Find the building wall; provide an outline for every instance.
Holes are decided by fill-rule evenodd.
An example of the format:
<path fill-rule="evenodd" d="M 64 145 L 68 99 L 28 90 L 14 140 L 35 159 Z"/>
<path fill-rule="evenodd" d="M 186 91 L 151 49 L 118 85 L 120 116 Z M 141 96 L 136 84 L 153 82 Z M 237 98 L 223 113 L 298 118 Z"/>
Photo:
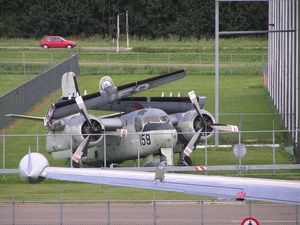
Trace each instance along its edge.
<path fill-rule="evenodd" d="M 298 142 L 297 133 L 295 131 L 299 126 L 299 90 L 298 92 L 299 83 L 298 79 L 299 69 L 299 2 L 293 0 L 289 1 L 283 0 L 281 1 L 269 1 L 269 31 L 274 31 L 268 34 L 268 78 L 267 87 L 270 95 L 273 100 L 274 104 L 278 111 L 282 116 L 285 125 L 292 133 L 295 142 Z"/>

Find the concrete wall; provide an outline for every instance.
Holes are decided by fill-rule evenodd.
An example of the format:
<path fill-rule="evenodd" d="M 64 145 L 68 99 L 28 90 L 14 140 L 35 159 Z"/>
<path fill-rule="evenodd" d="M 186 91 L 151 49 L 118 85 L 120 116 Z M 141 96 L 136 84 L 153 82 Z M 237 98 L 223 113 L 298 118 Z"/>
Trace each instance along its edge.
<path fill-rule="evenodd" d="M 44 97 L 61 87 L 61 78 L 64 73 L 71 71 L 78 75 L 79 75 L 78 54 L 76 54 L 71 57 L 63 62 L 37 76 L 31 80 L 24 84 L 18 87 L 0 98 L 0 130 L 5 127 L 15 119 L 4 115 L 12 113 L 15 114 L 23 114 L 40 101 Z"/>

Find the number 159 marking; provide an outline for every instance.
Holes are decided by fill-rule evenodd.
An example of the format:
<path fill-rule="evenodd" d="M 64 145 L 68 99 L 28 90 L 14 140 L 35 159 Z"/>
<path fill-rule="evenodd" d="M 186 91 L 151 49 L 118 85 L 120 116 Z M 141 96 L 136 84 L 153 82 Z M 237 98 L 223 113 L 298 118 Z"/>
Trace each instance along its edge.
<path fill-rule="evenodd" d="M 144 134 L 140 135 L 140 145 L 143 146 L 147 145 L 151 145 L 151 139 L 149 134 Z"/>

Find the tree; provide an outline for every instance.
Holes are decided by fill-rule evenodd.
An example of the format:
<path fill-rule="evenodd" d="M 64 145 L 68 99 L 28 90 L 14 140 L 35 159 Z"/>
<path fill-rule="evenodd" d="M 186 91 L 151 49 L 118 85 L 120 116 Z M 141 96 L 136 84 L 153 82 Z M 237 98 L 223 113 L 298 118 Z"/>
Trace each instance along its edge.
<path fill-rule="evenodd" d="M 23 0 L 0 0 L 0 37 L 17 38 L 26 38 L 30 37 L 39 38 L 46 35 L 77 36 L 87 36 L 100 35 L 104 37 L 112 34 L 112 31 L 116 29 L 116 25 L 109 20 L 110 17 L 115 17 L 120 13 L 128 11 L 130 24 L 129 33 L 138 37 L 157 38 L 167 38 L 173 36 L 184 38 L 188 38 L 192 37 L 199 38 L 209 38 L 214 36 L 215 12 L 215 0 L 187 0 L 183 1 L 175 0 L 138 0 L 89 0 L 85 1 L 73 0 L 66 1 L 58 0 L 47 0 L 43 1 L 33 0 L 21 1 Z M 220 2 L 220 30 L 263 30 L 267 29 L 268 19 L 268 2 Z M 121 17 L 120 22 L 121 34 L 125 29 L 125 20 Z"/>

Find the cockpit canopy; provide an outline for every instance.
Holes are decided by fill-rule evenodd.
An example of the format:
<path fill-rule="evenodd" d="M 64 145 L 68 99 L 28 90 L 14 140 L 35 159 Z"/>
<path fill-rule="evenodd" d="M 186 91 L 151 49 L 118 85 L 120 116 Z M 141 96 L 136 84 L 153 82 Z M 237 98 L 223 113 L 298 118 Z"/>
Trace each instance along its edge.
<path fill-rule="evenodd" d="M 138 112 L 135 116 L 134 123 L 136 132 L 140 132 L 150 130 L 149 128 L 151 125 L 151 130 L 159 130 L 174 129 L 169 117 L 165 112 L 159 109 L 143 109 Z"/>

